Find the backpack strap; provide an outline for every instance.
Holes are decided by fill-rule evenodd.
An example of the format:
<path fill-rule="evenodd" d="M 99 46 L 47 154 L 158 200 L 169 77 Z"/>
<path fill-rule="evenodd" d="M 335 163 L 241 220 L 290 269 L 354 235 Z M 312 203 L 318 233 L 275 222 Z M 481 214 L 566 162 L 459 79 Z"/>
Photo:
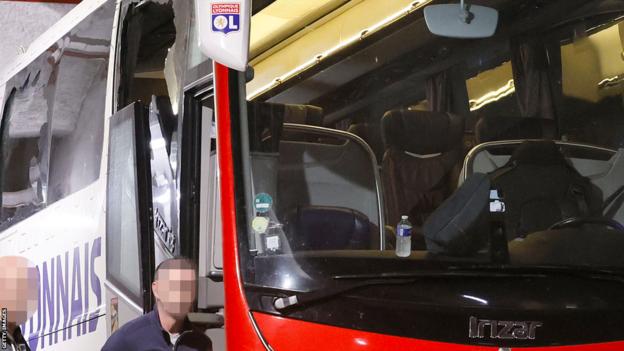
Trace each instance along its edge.
<path fill-rule="evenodd" d="M 574 200 L 582 216 L 590 215 L 590 209 L 585 195 L 587 190 L 585 185 L 578 182 L 572 182 L 570 187 L 568 196 Z"/>
<path fill-rule="evenodd" d="M 603 215 L 612 219 L 624 202 L 624 196 L 622 196 L 624 193 L 624 186 L 622 186 L 619 188 L 604 201 L 602 208 Z"/>
<path fill-rule="evenodd" d="M 494 171 L 490 173 L 489 174 L 490 181 L 493 182 L 494 181 L 505 174 L 516 168 L 516 163 L 514 162 L 508 162 L 508 163 Z"/>

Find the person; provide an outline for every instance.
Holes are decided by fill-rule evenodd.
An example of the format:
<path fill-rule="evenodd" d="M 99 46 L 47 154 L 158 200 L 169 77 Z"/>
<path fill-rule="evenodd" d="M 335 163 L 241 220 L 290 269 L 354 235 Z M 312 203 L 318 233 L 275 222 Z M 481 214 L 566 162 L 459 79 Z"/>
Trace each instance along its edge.
<path fill-rule="evenodd" d="M 23 351 L 30 351 L 29 345 L 25 339 L 19 326 L 27 321 L 34 313 L 38 307 L 39 283 L 39 272 L 37 267 L 26 258 L 18 256 L 4 256 L 0 258 L 0 309 L 1 313 L 0 318 L 0 350 Z"/>
<path fill-rule="evenodd" d="M 178 340 L 182 335 L 193 332 L 193 328 L 186 315 L 191 311 L 196 297 L 197 273 L 194 264 L 189 260 L 183 257 L 176 257 L 162 262 L 157 266 L 152 287 L 152 291 L 156 301 L 154 309 L 150 312 L 127 323 L 111 335 L 103 347 L 101 351 L 123 351 L 164 350 L 206 351 L 212 349 L 209 338 L 205 337 L 202 342 L 195 342 L 191 345 L 179 345 Z"/>

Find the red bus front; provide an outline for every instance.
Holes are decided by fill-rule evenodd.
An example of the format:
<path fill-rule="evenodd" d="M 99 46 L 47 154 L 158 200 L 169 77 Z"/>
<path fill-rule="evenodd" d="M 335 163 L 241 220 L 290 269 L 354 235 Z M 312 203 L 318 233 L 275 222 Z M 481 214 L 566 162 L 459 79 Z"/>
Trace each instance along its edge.
<path fill-rule="evenodd" d="M 423 9 L 432 2 L 417 2 L 381 20 L 377 14 L 395 5 L 369 0 L 355 3 L 347 2 L 307 27 L 256 53 L 246 74 L 215 64 L 215 85 L 222 206 L 227 347 L 231 349 L 304 350 L 332 349 L 351 350 L 624 350 L 624 254 L 624 194 L 624 124 L 623 1 L 536 0 L 524 1 L 474 1 L 498 10 L 496 34 L 486 38 L 450 38 L 430 34 Z"/>

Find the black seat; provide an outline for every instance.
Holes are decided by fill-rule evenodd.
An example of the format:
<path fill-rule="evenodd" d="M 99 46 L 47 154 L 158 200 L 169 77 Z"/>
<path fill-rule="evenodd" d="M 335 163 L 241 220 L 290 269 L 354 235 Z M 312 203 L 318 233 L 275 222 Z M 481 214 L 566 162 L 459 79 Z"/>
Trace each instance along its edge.
<path fill-rule="evenodd" d="M 506 205 L 505 220 L 505 228 L 508 240 L 523 237 L 530 233 L 547 229 L 553 224 L 567 218 L 585 216 L 599 215 L 602 201 L 602 195 L 599 189 L 590 182 L 587 178 L 580 175 L 566 160 L 554 142 L 550 141 L 527 141 L 518 147 L 507 164 L 490 174 L 491 183 L 493 188 L 501 192 Z"/>
<path fill-rule="evenodd" d="M 547 139 L 549 140 L 556 139 L 557 135 L 556 124 L 554 120 L 539 118 L 514 117 L 488 116 L 484 116 L 479 119 L 475 125 L 475 137 L 478 144 L 486 142 L 502 140 L 529 139 Z"/>
<path fill-rule="evenodd" d="M 382 128 L 386 150 L 384 156 L 382 166 L 382 175 L 386 208 L 386 223 L 393 225 L 399 222 L 401 215 L 408 215 L 417 233 L 429 214 L 435 210 L 453 191 L 462 157 L 462 140 L 464 128 L 464 117 L 448 113 L 404 110 L 393 110 L 385 113 L 382 119 Z M 424 240 L 421 236 L 421 246 L 424 247 Z"/>
<path fill-rule="evenodd" d="M 292 250 L 318 250 L 371 249 L 378 248 L 378 232 L 374 225 L 370 223 L 367 217 L 360 212 L 348 208 L 324 206 L 301 206 L 287 216 L 285 224 Z"/>
<path fill-rule="evenodd" d="M 384 148 L 382 138 L 380 125 L 378 124 L 362 122 L 363 123 L 357 123 L 350 125 L 347 131 L 351 133 L 356 135 L 364 140 L 371 148 L 376 157 L 377 161 L 380 162 L 383 158 Z"/>

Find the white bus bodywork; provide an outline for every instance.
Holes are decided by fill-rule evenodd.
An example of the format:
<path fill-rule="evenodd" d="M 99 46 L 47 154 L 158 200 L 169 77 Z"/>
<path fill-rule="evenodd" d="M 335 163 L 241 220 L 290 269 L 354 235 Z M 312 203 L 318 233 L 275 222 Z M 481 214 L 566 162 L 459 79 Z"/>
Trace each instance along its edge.
<path fill-rule="evenodd" d="M 114 112 L 114 82 L 117 29 L 121 5 L 119 0 L 115 5 L 107 74 L 105 109 L 101 111 L 100 118 L 104 118 L 104 130 L 99 178 L 88 186 L 52 204 L 0 233 L 0 256 L 15 255 L 26 257 L 38 266 L 40 273 L 40 290 L 39 309 L 23 327 L 23 332 L 33 350 L 95 350 L 101 347 L 110 333 L 105 316 L 108 312 L 106 285 L 105 245 L 107 160 L 109 119 Z M 57 23 L 31 44 L 26 53 L 22 55 L 0 75 L 0 112 L 9 93 L 5 91 L 6 82 L 20 72 L 107 1 L 103 0 L 84 0 Z M 142 313 L 141 309 L 126 303 L 125 299 L 119 298 L 120 322 Z"/>

